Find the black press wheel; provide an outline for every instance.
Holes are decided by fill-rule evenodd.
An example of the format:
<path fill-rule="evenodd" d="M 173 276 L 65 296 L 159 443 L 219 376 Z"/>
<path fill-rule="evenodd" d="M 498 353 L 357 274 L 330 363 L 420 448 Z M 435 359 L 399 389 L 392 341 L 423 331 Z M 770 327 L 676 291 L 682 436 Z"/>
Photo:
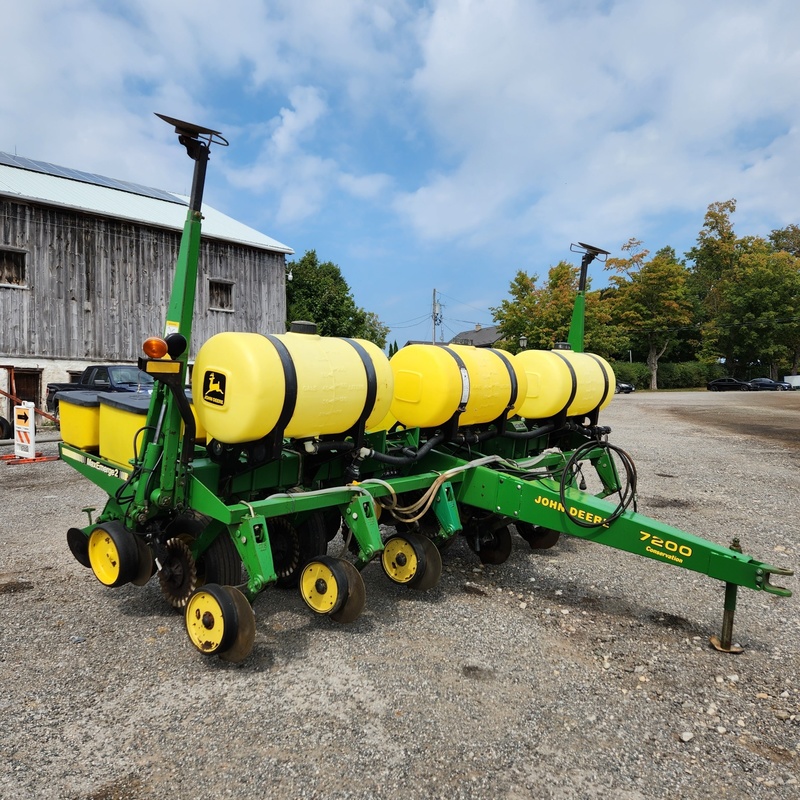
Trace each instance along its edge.
<path fill-rule="evenodd" d="M 482 564 L 497 565 L 504 563 L 510 556 L 512 549 L 512 539 L 508 524 L 494 529 L 489 537 L 482 537 L 480 543 L 480 547 L 477 553 Z"/>
<path fill-rule="evenodd" d="M 554 530 L 524 522 L 519 521 L 515 523 L 517 530 L 520 535 L 529 545 L 532 549 L 537 550 L 550 549 L 559 541 L 560 535 L 559 531 Z"/>

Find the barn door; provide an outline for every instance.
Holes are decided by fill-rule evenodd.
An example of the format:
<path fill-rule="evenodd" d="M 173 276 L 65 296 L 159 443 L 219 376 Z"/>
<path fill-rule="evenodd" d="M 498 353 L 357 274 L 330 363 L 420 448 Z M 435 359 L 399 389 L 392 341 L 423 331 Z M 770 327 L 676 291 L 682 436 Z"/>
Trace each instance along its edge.
<path fill-rule="evenodd" d="M 33 402 L 37 408 L 41 408 L 42 404 L 41 399 L 41 370 L 28 370 L 15 368 L 13 373 L 16 396 L 22 401 L 26 401 Z"/>

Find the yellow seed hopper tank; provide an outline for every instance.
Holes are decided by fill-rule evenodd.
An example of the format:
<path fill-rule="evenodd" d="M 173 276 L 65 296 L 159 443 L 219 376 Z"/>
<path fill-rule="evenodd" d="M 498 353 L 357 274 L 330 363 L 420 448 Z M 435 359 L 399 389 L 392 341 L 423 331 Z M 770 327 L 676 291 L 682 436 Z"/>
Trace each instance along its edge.
<path fill-rule="evenodd" d="M 211 437 L 221 442 L 233 444 L 258 440 L 279 429 L 286 438 L 303 438 L 344 433 L 362 420 L 369 428 L 384 418 L 389 411 L 393 389 L 393 378 L 387 357 L 377 346 L 367 340 L 324 337 L 312 333 L 296 332 L 274 335 L 228 332 L 212 336 L 200 349 L 194 366 L 192 390 L 199 421 Z"/>

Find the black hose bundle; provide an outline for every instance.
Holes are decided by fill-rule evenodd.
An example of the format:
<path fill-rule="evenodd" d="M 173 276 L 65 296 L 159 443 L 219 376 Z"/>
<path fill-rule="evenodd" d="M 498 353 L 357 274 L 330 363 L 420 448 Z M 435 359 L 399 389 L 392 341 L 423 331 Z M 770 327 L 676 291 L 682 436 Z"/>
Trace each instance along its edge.
<path fill-rule="evenodd" d="M 590 451 L 600 448 L 617 454 L 625 470 L 626 480 L 625 487 L 620 489 L 619 494 L 620 499 L 616 509 L 609 517 L 599 522 L 590 522 L 573 517 L 569 517 L 578 527 L 593 528 L 611 524 L 623 514 L 632 503 L 636 511 L 636 499 L 637 475 L 635 466 L 630 456 L 621 448 L 606 441 L 596 441 L 592 440 L 581 445 L 575 450 L 565 466 L 562 473 L 559 490 L 560 498 L 563 507 L 567 508 L 566 492 L 568 480 L 579 470 L 578 464 Z"/>

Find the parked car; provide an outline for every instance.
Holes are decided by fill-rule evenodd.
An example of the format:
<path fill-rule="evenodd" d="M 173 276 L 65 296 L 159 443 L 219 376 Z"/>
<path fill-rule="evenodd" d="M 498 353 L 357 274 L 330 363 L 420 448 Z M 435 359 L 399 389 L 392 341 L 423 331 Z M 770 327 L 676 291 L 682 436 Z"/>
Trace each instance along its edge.
<path fill-rule="evenodd" d="M 51 383 L 47 384 L 46 411 L 58 415 L 58 401 L 56 395 L 60 392 L 84 391 L 115 392 L 143 392 L 148 394 L 152 392 L 154 382 L 152 376 L 140 370 L 134 365 L 93 365 L 86 368 L 78 382 L 66 383 Z"/>
<path fill-rule="evenodd" d="M 792 386 L 790 383 L 782 381 L 777 381 L 767 378 L 757 378 L 749 381 L 750 389 L 757 391 L 782 391 L 791 390 Z"/>
<path fill-rule="evenodd" d="M 634 385 L 629 383 L 617 381 L 615 391 L 615 393 L 630 393 L 635 391 Z"/>
<path fill-rule="evenodd" d="M 749 383 L 744 381 L 739 380 L 732 377 L 721 377 L 708 382 L 707 387 L 708 391 L 748 391 L 752 388 Z"/>

